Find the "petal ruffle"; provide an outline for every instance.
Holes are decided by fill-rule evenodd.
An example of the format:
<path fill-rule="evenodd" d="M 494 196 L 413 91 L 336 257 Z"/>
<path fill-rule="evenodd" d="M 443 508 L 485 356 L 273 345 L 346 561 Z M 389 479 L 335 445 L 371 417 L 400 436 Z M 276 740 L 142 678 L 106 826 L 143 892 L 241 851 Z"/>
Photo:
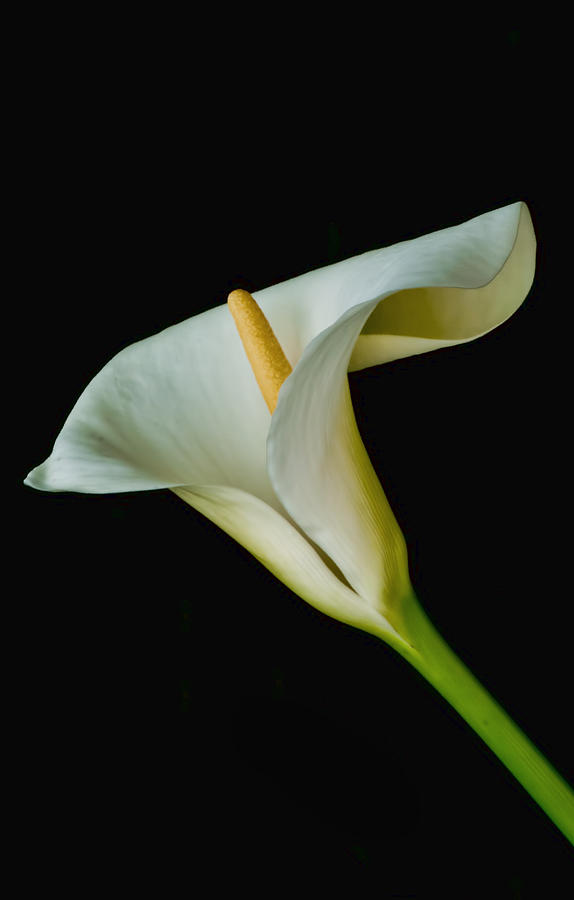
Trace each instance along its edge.
<path fill-rule="evenodd" d="M 404 541 L 358 433 L 350 400 L 347 373 L 352 359 L 356 368 L 470 340 L 485 333 L 509 317 L 522 303 L 531 285 L 534 271 L 535 240 L 528 210 L 523 204 L 515 204 L 457 226 L 357 259 L 354 274 L 340 284 L 339 291 L 348 290 L 348 299 L 338 301 L 347 311 L 309 344 L 292 375 L 282 387 L 268 437 L 268 469 L 275 492 L 297 525 L 336 563 L 352 587 L 375 608 L 393 621 L 393 613 L 409 589 Z M 365 344 L 360 343 L 366 326 Z M 378 331 L 384 326 L 390 334 Z"/>
<path fill-rule="evenodd" d="M 515 203 L 465 223 L 389 249 L 402 248 L 403 258 L 398 257 L 393 275 L 397 284 L 392 295 L 377 304 L 357 339 L 349 365 L 351 371 L 475 339 L 501 324 L 515 312 L 529 292 L 534 277 L 536 241 L 530 214 L 525 204 Z"/>

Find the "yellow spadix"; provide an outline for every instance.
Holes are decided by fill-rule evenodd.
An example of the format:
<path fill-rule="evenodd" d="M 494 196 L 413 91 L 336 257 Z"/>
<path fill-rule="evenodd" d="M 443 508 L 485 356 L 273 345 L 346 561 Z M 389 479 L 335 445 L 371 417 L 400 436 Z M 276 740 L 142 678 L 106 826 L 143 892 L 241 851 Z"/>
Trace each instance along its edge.
<path fill-rule="evenodd" d="M 276 406 L 280 387 L 291 373 L 292 368 L 284 353 L 282 348 L 263 312 L 249 292 L 239 289 L 229 293 L 228 304 L 256 379 L 270 412 L 273 413 Z"/>

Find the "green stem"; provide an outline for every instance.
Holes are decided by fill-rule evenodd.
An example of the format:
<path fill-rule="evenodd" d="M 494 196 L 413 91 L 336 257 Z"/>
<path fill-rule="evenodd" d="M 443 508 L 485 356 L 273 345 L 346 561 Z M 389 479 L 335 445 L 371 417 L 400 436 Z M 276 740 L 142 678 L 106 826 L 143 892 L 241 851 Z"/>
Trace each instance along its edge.
<path fill-rule="evenodd" d="M 413 597 L 413 602 L 405 609 L 407 629 L 415 648 L 399 651 L 443 696 L 478 734 L 528 792 L 565 836 L 574 845 L 574 792 L 515 723 L 458 658 L 432 625 L 417 600 Z"/>

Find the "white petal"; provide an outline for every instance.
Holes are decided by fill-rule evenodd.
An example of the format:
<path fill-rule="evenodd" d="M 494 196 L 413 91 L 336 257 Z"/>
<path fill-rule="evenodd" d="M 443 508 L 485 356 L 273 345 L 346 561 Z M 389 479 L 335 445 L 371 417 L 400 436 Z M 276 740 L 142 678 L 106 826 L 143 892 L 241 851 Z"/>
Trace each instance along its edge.
<path fill-rule="evenodd" d="M 374 346 L 355 352 L 357 367 L 468 340 L 485 332 L 506 319 L 521 304 L 531 285 L 534 268 L 534 238 L 528 210 L 520 203 L 466 223 L 368 256 L 364 266 L 356 266 L 354 278 L 344 279 L 348 295 L 346 313 L 310 343 L 293 373 L 281 389 L 268 440 L 268 468 L 277 495 L 298 526 L 333 559 L 354 589 L 393 621 L 393 613 L 409 589 L 404 541 L 359 436 L 350 402 L 347 371 L 356 343 L 370 316 L 377 327 L 399 328 L 403 333 L 373 335 Z M 410 290 L 417 288 L 438 288 L 414 296 Z M 385 304 L 390 304 L 391 314 L 385 318 Z M 406 311 L 400 307 L 402 298 L 407 304 Z"/>
<path fill-rule="evenodd" d="M 64 425 L 49 459 L 30 473 L 25 483 L 42 490 L 71 490 L 96 493 L 160 488 L 192 483 L 233 485 L 256 495 L 280 510 L 266 470 L 265 445 L 270 419 L 226 305 L 222 305 L 127 348 L 107 364 L 85 390 Z M 368 253 L 265 289 L 255 294 L 294 367 L 307 345 L 323 329 L 334 323 L 344 311 L 374 296 L 388 275 L 401 268 L 397 261 L 408 259 L 416 266 L 417 253 L 432 236 Z M 393 332 L 382 341 L 379 333 L 361 335 L 353 361 L 355 368 L 442 345 L 434 336 L 400 336 Z M 480 233 L 482 219 L 489 219 L 492 234 L 498 226 L 498 257 L 505 253 L 514 206 L 438 235 L 465 229 Z M 457 259 L 449 247 L 442 264 L 456 271 Z"/>
<path fill-rule="evenodd" d="M 350 369 L 361 368 L 443 346 L 486 333 L 514 312 L 513 293 L 505 299 L 499 296 L 489 305 L 484 296 L 479 306 L 471 293 L 467 298 L 439 296 L 435 287 L 460 287 L 469 290 L 482 287 L 503 267 L 512 250 L 520 219 L 523 253 L 519 270 L 513 277 L 523 280 L 526 294 L 533 278 L 535 238 L 528 210 L 524 203 L 517 202 L 455 226 L 377 250 L 371 251 L 297 277 L 254 293 L 292 364 L 299 361 L 305 349 L 318 334 L 336 322 L 346 312 L 361 303 L 409 289 L 434 287 L 432 296 L 409 295 L 380 305 L 358 341 Z M 381 344 L 377 337 L 382 334 L 393 336 Z M 414 332 L 414 312 L 421 320 Z M 409 338 L 404 344 L 397 336 Z"/>
<path fill-rule="evenodd" d="M 393 294 L 377 304 L 356 342 L 349 366 L 351 371 L 475 339 L 487 333 L 510 317 L 525 299 L 532 284 L 535 268 L 536 240 L 529 212 L 525 204 L 517 203 L 478 217 L 460 226 L 448 229 L 402 245 L 403 255 L 395 264 Z"/>
<path fill-rule="evenodd" d="M 111 360 L 86 388 L 65 423 L 49 459 L 28 475 L 27 483 L 39 489 L 58 491 L 67 490 L 99 493 L 149 489 L 193 483 L 232 485 L 253 493 L 271 503 L 277 504 L 266 472 L 265 445 L 270 416 L 256 382 L 228 308 L 223 305 L 126 348 Z"/>
<path fill-rule="evenodd" d="M 185 488 L 175 488 L 174 492 L 190 505 L 206 516 L 242 545 L 279 579 L 308 603 L 333 618 L 383 637 L 398 648 L 404 650 L 406 644 L 389 623 L 340 580 L 326 565 L 312 546 L 284 517 L 259 499 L 234 488 L 218 486 L 190 486 Z"/>

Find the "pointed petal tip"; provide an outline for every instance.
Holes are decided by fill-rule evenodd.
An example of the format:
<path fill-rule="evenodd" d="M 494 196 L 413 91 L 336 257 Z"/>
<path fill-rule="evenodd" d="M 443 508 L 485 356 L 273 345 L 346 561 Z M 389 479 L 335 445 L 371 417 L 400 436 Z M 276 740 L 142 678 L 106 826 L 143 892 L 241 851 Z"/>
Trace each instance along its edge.
<path fill-rule="evenodd" d="M 42 476 L 42 470 L 45 464 L 43 464 L 33 469 L 32 469 L 24 479 L 22 483 L 26 486 L 36 490 L 45 491 L 53 491 L 54 489 L 48 486 L 45 480 Z"/>
<path fill-rule="evenodd" d="M 48 470 L 49 466 L 49 458 L 42 463 L 31 470 L 23 481 L 24 485 L 36 490 L 53 492 L 61 490 L 52 486 L 50 482 Z"/>

